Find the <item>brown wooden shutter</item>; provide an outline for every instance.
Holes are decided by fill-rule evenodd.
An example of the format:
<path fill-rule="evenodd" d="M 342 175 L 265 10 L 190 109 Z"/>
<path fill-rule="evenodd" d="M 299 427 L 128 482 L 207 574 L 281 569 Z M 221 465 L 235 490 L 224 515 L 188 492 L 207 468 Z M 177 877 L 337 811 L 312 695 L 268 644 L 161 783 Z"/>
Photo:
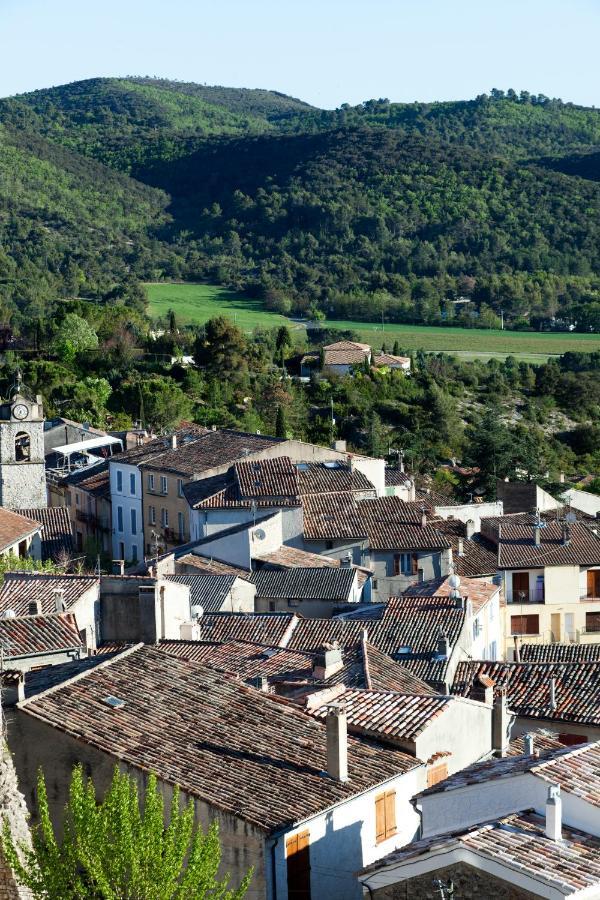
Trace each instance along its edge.
<path fill-rule="evenodd" d="M 385 806 L 386 802 L 385 793 L 375 798 L 376 824 L 376 842 L 378 843 L 386 839 L 386 817 L 385 813 L 386 811 Z"/>
<path fill-rule="evenodd" d="M 393 574 L 396 576 L 401 573 L 401 558 L 400 554 L 395 554 L 393 558 Z"/>
<path fill-rule="evenodd" d="M 310 900 L 311 894 L 310 877 L 310 843 L 309 830 L 291 836 L 286 841 L 287 873 L 288 900 Z"/>
<path fill-rule="evenodd" d="M 412 554 L 411 567 L 411 574 L 414 575 L 418 574 L 418 555 L 416 554 Z"/>
<path fill-rule="evenodd" d="M 448 777 L 448 768 L 446 763 L 440 763 L 442 764 L 435 765 L 429 768 L 427 772 L 427 787 L 430 787 L 440 782 Z"/>
<path fill-rule="evenodd" d="M 290 857 L 297 853 L 298 849 L 298 835 L 296 834 L 286 840 L 286 857 Z"/>
<path fill-rule="evenodd" d="M 385 793 L 385 835 L 386 839 L 396 833 L 396 791 L 390 791 Z"/>

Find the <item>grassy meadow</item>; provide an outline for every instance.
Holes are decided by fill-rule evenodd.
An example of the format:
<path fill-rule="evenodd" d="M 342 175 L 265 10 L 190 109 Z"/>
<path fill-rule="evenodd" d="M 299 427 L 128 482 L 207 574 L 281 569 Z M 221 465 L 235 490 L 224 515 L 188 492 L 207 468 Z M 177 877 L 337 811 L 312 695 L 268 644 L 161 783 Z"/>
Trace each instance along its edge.
<path fill-rule="evenodd" d="M 360 339 L 376 348 L 385 343 L 389 350 L 396 340 L 404 350 L 423 350 L 427 352 L 449 352 L 466 359 L 502 358 L 511 355 L 530 362 L 543 362 L 550 356 L 559 355 L 567 351 L 587 351 L 600 350 L 600 335 L 592 334 L 520 332 L 509 331 L 414 325 L 386 324 L 355 321 L 327 320 L 327 327 L 353 330 L 360 335 Z M 150 315 L 157 318 L 165 317 L 169 309 L 174 309 L 180 324 L 200 324 L 217 315 L 224 315 L 232 319 L 243 331 L 250 332 L 256 327 L 275 327 L 285 323 L 301 335 L 304 331 L 304 324 L 265 310 L 259 300 L 252 300 L 221 287 L 207 284 L 153 283 L 147 285 Z"/>

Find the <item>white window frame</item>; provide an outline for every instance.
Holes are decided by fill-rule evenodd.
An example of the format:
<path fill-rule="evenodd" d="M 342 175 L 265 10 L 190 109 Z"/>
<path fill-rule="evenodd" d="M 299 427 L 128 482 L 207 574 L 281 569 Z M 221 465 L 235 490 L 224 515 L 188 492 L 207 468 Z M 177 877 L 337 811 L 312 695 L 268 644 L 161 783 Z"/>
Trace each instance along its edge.
<path fill-rule="evenodd" d="M 161 493 L 165 495 L 168 494 L 168 483 L 167 476 L 160 476 L 161 489 Z"/>
<path fill-rule="evenodd" d="M 116 489 L 117 493 L 123 493 L 123 471 L 117 468 L 116 475 Z"/>

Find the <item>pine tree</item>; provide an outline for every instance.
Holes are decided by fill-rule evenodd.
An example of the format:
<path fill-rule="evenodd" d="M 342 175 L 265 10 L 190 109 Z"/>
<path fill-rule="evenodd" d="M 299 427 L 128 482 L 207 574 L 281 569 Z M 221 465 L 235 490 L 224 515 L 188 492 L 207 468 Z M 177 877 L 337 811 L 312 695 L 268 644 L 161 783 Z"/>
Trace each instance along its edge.
<path fill-rule="evenodd" d="M 277 410 L 275 430 L 275 436 L 278 438 L 286 438 L 288 430 L 285 412 L 282 406 L 278 406 Z"/>
<path fill-rule="evenodd" d="M 78 765 L 73 771 L 62 842 L 57 839 L 50 818 L 47 794 L 43 773 L 39 773 L 37 791 L 39 822 L 32 834 L 32 847 L 21 845 L 19 854 L 5 820 L 3 834 L 4 852 L 19 881 L 31 890 L 36 900 L 138 900 L 240 900 L 245 896 L 253 871 L 246 875 L 239 890 L 228 888 L 228 877 L 216 880 L 221 856 L 217 822 L 212 823 L 206 832 L 194 825 L 194 808 L 192 800 L 180 810 L 178 789 L 174 787 L 169 822 L 165 828 L 163 800 L 154 775 L 149 776 L 142 806 L 134 777 L 115 770 L 111 786 L 103 801 L 98 803 L 92 781 L 84 779 L 82 767 Z"/>

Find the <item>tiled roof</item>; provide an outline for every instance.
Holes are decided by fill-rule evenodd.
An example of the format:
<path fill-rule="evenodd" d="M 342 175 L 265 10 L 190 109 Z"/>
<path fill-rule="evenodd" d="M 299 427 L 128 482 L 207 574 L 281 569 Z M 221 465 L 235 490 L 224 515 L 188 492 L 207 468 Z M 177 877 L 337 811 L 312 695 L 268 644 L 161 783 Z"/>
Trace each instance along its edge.
<path fill-rule="evenodd" d="M 5 659 L 9 659 L 37 654 L 83 649 L 75 617 L 71 614 L 54 615 L 47 615 L 0 618 L 0 643 Z"/>
<path fill-rule="evenodd" d="M 477 661 L 462 661 L 457 666 L 452 692 L 464 696 L 469 696 L 475 679 L 482 674 L 493 680 L 495 692 L 505 689 L 509 708 L 520 717 L 547 719 L 600 727 L 600 662 L 572 663 L 529 663 Z M 556 709 L 552 709 L 550 701 L 550 682 L 552 678 L 555 682 Z"/>
<path fill-rule="evenodd" d="M 348 602 L 356 577 L 356 570 L 349 567 L 326 568 L 320 567 L 309 568 L 293 568 L 281 570 L 261 569 L 253 573 L 252 580 L 256 587 L 256 597 L 304 600 L 324 600 L 334 602 Z"/>
<path fill-rule="evenodd" d="M 275 568 L 312 567 L 330 567 L 334 568 L 340 566 L 340 560 L 335 558 L 322 555 L 286 545 L 282 544 L 279 548 L 266 554 L 258 555 L 253 557 L 258 561 Z"/>
<path fill-rule="evenodd" d="M 510 755 L 475 763 L 455 773 L 432 787 L 425 789 L 418 796 L 443 793 L 473 785 L 484 784 L 492 780 L 509 778 L 525 773 L 531 773 L 549 782 L 559 784 L 563 790 L 574 794 L 596 806 L 600 806 L 600 742 L 585 744 L 574 747 L 557 746 L 543 747 L 534 740 L 534 755 Z"/>
<path fill-rule="evenodd" d="M 297 464 L 297 474 L 300 495 L 330 493 L 375 491 L 374 486 L 364 473 L 354 466 L 334 460 L 326 462 Z"/>
<path fill-rule="evenodd" d="M 482 520 L 483 534 L 493 540 L 495 534 L 498 541 L 498 569 L 531 568 L 549 566 L 574 565 L 600 565 L 600 539 L 591 528 L 581 522 L 572 523 L 568 528 L 568 540 L 564 536 L 564 523 L 549 520 L 540 530 L 540 545 L 536 546 L 534 538 L 534 528 L 532 524 L 507 524 L 506 519 L 511 517 L 504 517 L 501 522 L 501 534 L 484 524 L 491 520 Z"/>
<path fill-rule="evenodd" d="M 450 542 L 436 527 L 428 522 L 423 528 L 421 524 L 422 512 L 419 504 L 407 503 L 395 496 L 389 496 L 358 501 L 358 513 L 368 535 L 370 549 L 378 551 L 413 550 L 442 550 L 450 547 Z"/>
<path fill-rule="evenodd" d="M 477 577 L 494 575 L 497 571 L 497 550 L 495 545 L 479 533 L 474 534 L 471 538 L 466 538 L 466 524 L 457 519 L 441 519 L 437 518 L 431 523 L 448 538 L 451 544 L 453 553 L 453 562 L 458 576 Z"/>
<path fill-rule="evenodd" d="M 4 579 L 0 589 L 0 613 L 12 608 L 18 617 L 28 615 L 29 603 L 35 600 L 40 601 L 42 614 L 47 615 L 55 612 L 54 601 L 54 591 L 59 589 L 64 591 L 64 598 L 67 610 L 71 607 L 86 593 L 95 586 L 99 588 L 99 580 L 97 576 L 58 575 L 39 573 L 9 572 L 4 575 Z"/>
<path fill-rule="evenodd" d="M 118 651 L 104 651 L 93 656 L 84 656 L 80 659 L 55 665 L 47 666 L 43 668 L 26 672 L 24 685 L 26 698 L 32 697 L 66 681 L 101 664 L 114 656 L 116 652 L 121 652 L 123 648 Z"/>
<path fill-rule="evenodd" d="M 559 643 L 549 644 L 521 644 L 519 650 L 521 662 L 537 662 L 541 663 L 562 662 L 568 663 L 583 662 L 600 662 L 600 642 L 591 644 L 563 644 Z"/>
<path fill-rule="evenodd" d="M 188 587 L 190 591 L 190 606 L 200 605 L 205 612 L 215 612 L 221 610 L 226 599 L 229 595 L 236 580 L 236 575 L 221 575 L 199 574 L 197 575 L 167 575 L 166 579 Z"/>
<path fill-rule="evenodd" d="M 182 439 L 176 449 L 168 450 L 142 464 L 146 468 L 191 476 L 212 468 L 222 466 L 242 459 L 247 451 L 252 453 L 267 449 L 278 443 L 284 443 L 283 439 L 222 429 L 217 431 L 205 431 L 197 435 L 188 444 Z"/>
<path fill-rule="evenodd" d="M 120 655 L 78 679 L 24 702 L 22 711 L 143 771 L 152 771 L 165 782 L 179 785 L 183 791 L 268 832 L 298 822 L 415 767 L 419 763 L 399 750 L 352 736 L 348 738 L 349 781 L 343 783 L 323 775 L 327 757 L 325 727 L 289 702 L 250 688 L 216 670 L 180 658 L 146 645 Z M 109 694 L 125 701 L 123 706 L 113 709 L 103 702 Z"/>
<path fill-rule="evenodd" d="M 313 655 L 308 653 L 244 640 L 230 640 L 219 643 L 204 641 L 164 640 L 159 644 L 161 649 L 180 658 L 196 661 L 231 674 L 239 675 L 244 681 L 259 676 L 271 677 L 306 678 L 312 671 L 312 663 Z"/>
<path fill-rule="evenodd" d="M 400 468 L 388 466 L 385 469 L 385 482 L 386 486 L 404 485 L 408 482 L 412 482 L 412 478 L 405 472 L 400 470 Z"/>
<path fill-rule="evenodd" d="M 297 469 L 288 457 L 278 457 L 278 458 L 248 462 L 238 462 L 233 466 L 234 474 L 240 497 L 247 498 L 282 497 L 297 496 L 299 492 L 297 473 Z"/>
<path fill-rule="evenodd" d="M 204 615 L 200 622 L 202 641 L 221 642 L 233 639 L 250 641 L 273 646 L 288 646 L 288 638 L 297 621 L 297 617 L 291 613 L 227 613 L 223 612 Z"/>
<path fill-rule="evenodd" d="M 406 694 L 413 694 L 430 695 L 435 693 L 431 687 L 425 681 L 414 674 L 409 668 L 395 661 L 389 656 L 369 643 L 366 643 L 367 681 L 366 687 L 379 691 L 396 691 Z"/>
<path fill-rule="evenodd" d="M 374 366 L 406 367 L 410 367 L 411 361 L 409 357 L 402 357 L 387 353 L 382 353 L 374 357 Z"/>
<path fill-rule="evenodd" d="M 534 751 L 552 750 L 562 749 L 565 745 L 557 738 L 557 734 L 544 729 L 533 730 L 527 733 L 533 740 Z M 510 741 L 507 751 L 507 756 L 522 756 L 526 753 L 525 744 L 525 733 Z"/>
<path fill-rule="evenodd" d="M 336 641 L 342 647 L 356 645 L 362 638 L 364 627 L 364 623 L 360 621 L 354 621 L 336 618 L 332 619 L 310 619 L 298 617 L 286 646 L 290 648 L 315 652 L 326 643 L 332 643 Z"/>
<path fill-rule="evenodd" d="M 162 436 L 153 439 L 145 443 L 115 455 L 111 459 L 115 462 L 131 465 L 140 465 L 169 450 L 171 445 L 169 436 Z M 176 432 L 178 442 L 182 441 L 185 436 L 192 439 L 200 432 L 188 432 L 186 428 L 185 432 L 180 430 Z"/>
<path fill-rule="evenodd" d="M 41 533 L 41 555 L 43 561 L 57 561 L 64 557 L 72 554 L 74 549 L 71 523 L 68 511 L 65 507 L 47 507 L 49 508 L 21 509 L 16 512 L 44 527 Z"/>
<path fill-rule="evenodd" d="M 250 580 L 250 571 L 213 558 L 203 556 L 193 553 L 188 553 L 178 558 L 177 563 L 188 566 L 192 566 L 200 572 L 215 575 L 234 575 L 246 580 Z"/>
<path fill-rule="evenodd" d="M 459 589 L 461 596 L 466 597 L 472 602 L 473 613 L 478 613 L 491 599 L 500 593 L 500 587 L 491 583 L 469 578 L 461 578 Z M 450 575 L 440 578 L 431 580 L 410 586 L 403 594 L 404 597 L 430 597 L 434 596 L 443 597 L 449 597 L 452 589 L 449 583 Z"/>
<path fill-rule="evenodd" d="M 40 523 L 31 519 L 21 514 L 0 506 L 0 552 L 40 531 Z"/>
<path fill-rule="evenodd" d="M 411 695 L 390 691 L 382 691 L 358 689 L 348 689 L 336 698 L 334 702 L 344 705 L 347 714 L 349 731 L 391 742 L 415 740 L 435 717 L 441 715 L 452 701 L 451 697 L 436 695 Z M 311 710 L 311 714 L 319 718 L 326 719 L 328 703 Z"/>
<path fill-rule="evenodd" d="M 358 350 L 363 351 L 363 353 L 371 351 L 370 345 L 363 343 L 347 340 L 342 340 L 324 346 L 322 350 L 329 351 L 337 351 Z"/>
<path fill-rule="evenodd" d="M 454 850 L 466 850 L 481 856 L 486 860 L 532 876 L 539 886 L 540 896 L 555 896 L 553 889 L 560 891 L 560 896 L 575 896 L 581 891 L 591 898 L 600 887 L 600 839 L 574 829 L 563 827 L 563 838 L 559 845 L 545 836 L 545 820 L 533 813 L 519 813 L 460 833 L 442 834 L 414 842 L 363 869 L 362 876 L 383 868 L 406 862 L 442 848 L 449 864 L 448 856 Z"/>
<path fill-rule="evenodd" d="M 344 494 L 323 494 L 307 495 L 302 498 L 302 504 L 304 516 L 304 536 L 306 540 L 353 539 L 362 540 L 367 538 L 366 529 L 357 510 L 357 504 L 350 493 Z"/>
<path fill-rule="evenodd" d="M 68 475 L 64 480 L 65 483 L 76 487 L 95 497 L 110 497 L 110 487 L 109 460 L 107 459 L 91 467 L 80 470 L 76 470 Z"/>

